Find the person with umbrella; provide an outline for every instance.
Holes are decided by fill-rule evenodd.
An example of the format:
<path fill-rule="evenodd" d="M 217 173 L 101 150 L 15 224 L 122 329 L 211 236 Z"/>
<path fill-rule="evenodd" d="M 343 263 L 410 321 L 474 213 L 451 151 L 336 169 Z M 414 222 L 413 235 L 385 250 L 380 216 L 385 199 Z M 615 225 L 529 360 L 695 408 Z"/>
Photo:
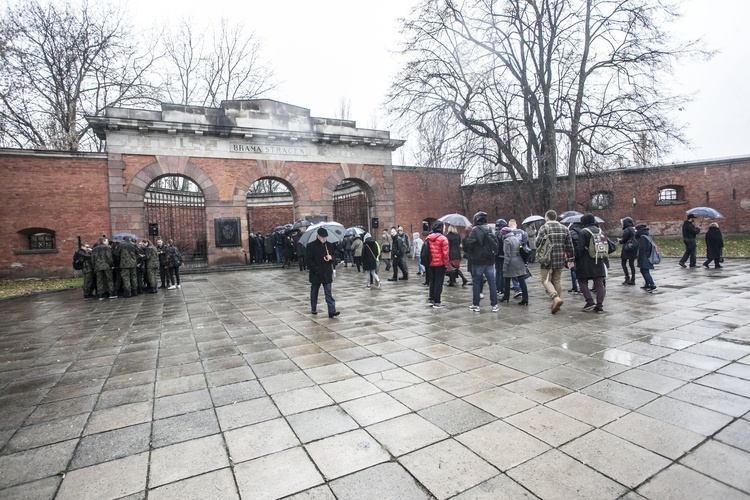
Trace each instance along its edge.
<path fill-rule="evenodd" d="M 327 241 L 328 235 L 328 231 L 323 227 L 318 227 L 315 240 L 310 241 L 306 249 L 307 266 L 309 271 L 309 281 L 311 285 L 310 299 L 311 303 L 311 314 L 317 314 L 317 306 L 319 291 L 322 284 L 324 292 L 329 318 L 336 318 L 340 313 L 336 309 L 335 301 L 332 295 L 332 286 L 335 261 L 335 245 Z"/>
<path fill-rule="evenodd" d="M 723 248 L 723 237 L 720 229 L 716 222 L 710 224 L 705 236 L 706 243 L 707 259 L 703 264 L 703 267 L 708 268 L 711 261 L 714 261 L 714 268 L 718 269 L 724 267 L 720 265 Z"/>
<path fill-rule="evenodd" d="M 697 216 L 691 213 L 687 215 L 687 217 L 682 226 L 682 236 L 685 247 L 685 251 L 678 264 L 685 269 L 687 267 L 686 263 L 689 259 L 689 267 L 694 269 L 697 265 L 697 247 L 696 236 L 700 233 L 700 229 L 694 225 L 693 220 Z"/>

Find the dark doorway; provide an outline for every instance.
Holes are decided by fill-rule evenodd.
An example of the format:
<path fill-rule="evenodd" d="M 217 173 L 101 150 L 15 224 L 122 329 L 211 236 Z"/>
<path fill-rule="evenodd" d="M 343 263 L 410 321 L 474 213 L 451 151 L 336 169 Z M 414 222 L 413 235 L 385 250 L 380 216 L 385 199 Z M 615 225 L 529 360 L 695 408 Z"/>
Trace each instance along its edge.
<path fill-rule="evenodd" d="M 361 226 L 370 231 L 369 222 L 370 222 L 369 213 L 368 198 L 366 194 L 356 182 L 350 181 L 344 181 L 337 186 L 333 194 L 333 220 L 340 223 L 346 228 L 357 226 Z"/>

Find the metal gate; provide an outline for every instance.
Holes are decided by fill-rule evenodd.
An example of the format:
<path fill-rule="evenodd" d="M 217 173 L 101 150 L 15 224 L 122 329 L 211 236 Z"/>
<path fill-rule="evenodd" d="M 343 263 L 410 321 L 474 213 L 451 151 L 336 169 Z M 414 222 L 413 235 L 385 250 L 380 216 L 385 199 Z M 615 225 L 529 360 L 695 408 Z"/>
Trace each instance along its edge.
<path fill-rule="evenodd" d="M 144 214 L 146 222 L 149 228 L 153 224 L 157 224 L 158 234 L 165 242 L 171 238 L 182 255 L 186 267 L 205 267 L 207 263 L 207 247 L 205 201 L 203 194 L 199 187 L 188 178 L 180 176 L 166 176 L 158 179 L 147 187 L 144 202 Z M 152 234 L 151 239 L 156 240 Z"/>
<path fill-rule="evenodd" d="M 333 220 L 340 223 L 347 228 L 355 226 L 361 226 L 365 228 L 369 228 L 369 213 L 368 200 L 364 191 L 355 183 L 351 182 L 339 184 L 334 192 L 333 201 Z"/>

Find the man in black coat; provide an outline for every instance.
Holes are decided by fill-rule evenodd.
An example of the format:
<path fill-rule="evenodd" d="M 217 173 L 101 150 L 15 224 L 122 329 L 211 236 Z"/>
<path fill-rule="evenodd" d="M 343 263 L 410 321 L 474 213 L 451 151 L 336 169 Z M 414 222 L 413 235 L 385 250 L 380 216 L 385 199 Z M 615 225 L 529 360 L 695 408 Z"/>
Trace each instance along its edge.
<path fill-rule="evenodd" d="M 335 301 L 332 295 L 332 285 L 335 262 L 335 246 L 331 243 L 327 242 L 328 233 L 326 229 L 321 227 L 317 231 L 317 237 L 307 245 L 306 252 L 306 259 L 309 272 L 309 280 L 311 284 L 311 291 L 310 295 L 311 305 L 311 314 L 317 314 L 317 304 L 320 286 L 323 286 L 328 312 L 329 318 L 335 318 L 340 314 L 336 309 Z"/>
<path fill-rule="evenodd" d="M 691 268 L 695 268 L 697 264 L 697 247 L 696 236 L 700 233 L 700 229 L 694 226 L 693 219 L 697 218 L 693 214 L 689 214 L 682 227 L 682 234 L 685 247 L 685 251 L 678 264 L 683 268 L 687 267 L 686 264 L 689 258 L 689 265 Z"/>

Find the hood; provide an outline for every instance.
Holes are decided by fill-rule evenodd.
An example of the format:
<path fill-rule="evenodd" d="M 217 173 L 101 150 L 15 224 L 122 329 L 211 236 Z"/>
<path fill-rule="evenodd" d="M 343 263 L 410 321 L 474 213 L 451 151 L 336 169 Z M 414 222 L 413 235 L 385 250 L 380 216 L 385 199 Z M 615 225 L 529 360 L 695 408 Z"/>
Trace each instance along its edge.
<path fill-rule="evenodd" d="M 639 225 L 635 226 L 636 232 L 636 236 L 646 235 L 650 235 L 650 231 L 648 226 L 645 224 L 637 224 Z"/>
<path fill-rule="evenodd" d="M 622 229 L 624 230 L 628 228 L 629 227 L 634 227 L 634 223 L 633 219 L 629 217 L 624 217 L 626 218 L 621 219 Z"/>
<path fill-rule="evenodd" d="M 434 233 L 443 233 L 444 227 L 444 223 L 441 221 L 437 221 L 433 226 L 432 230 L 433 230 Z"/>
<path fill-rule="evenodd" d="M 596 224 L 595 223 L 595 217 L 593 214 L 587 213 L 581 217 L 581 224 L 584 228 L 585 227 Z"/>

